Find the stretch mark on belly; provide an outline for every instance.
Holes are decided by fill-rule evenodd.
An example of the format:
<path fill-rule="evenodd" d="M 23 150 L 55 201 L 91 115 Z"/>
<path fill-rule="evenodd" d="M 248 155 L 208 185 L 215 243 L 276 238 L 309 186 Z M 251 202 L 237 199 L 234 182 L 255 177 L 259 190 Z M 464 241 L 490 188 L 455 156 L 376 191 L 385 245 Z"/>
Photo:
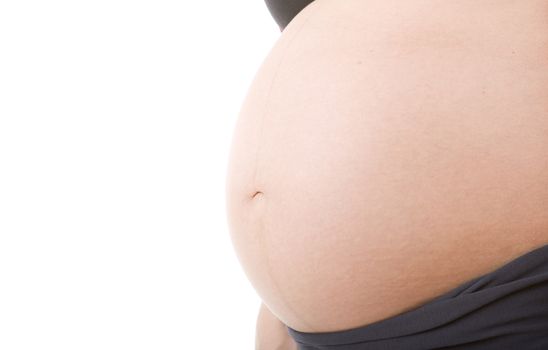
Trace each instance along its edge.
<path fill-rule="evenodd" d="M 298 15 L 300 16 L 306 16 L 295 29 L 286 30 L 284 35 L 287 37 L 287 42 L 282 49 L 281 55 L 273 70 L 271 80 L 264 96 L 265 101 L 262 112 L 258 133 L 257 144 L 253 173 L 251 180 L 251 184 L 252 188 L 266 188 L 264 183 L 257 182 L 259 173 L 259 159 L 261 153 L 263 132 L 266 123 L 265 121 L 271 112 L 270 105 L 271 101 L 270 97 L 278 79 L 280 71 L 286 59 L 293 40 L 299 35 L 315 11 L 318 11 L 316 2 L 314 2 Z M 261 243 L 261 249 L 264 255 L 264 260 L 271 285 L 274 290 L 272 292 L 278 295 L 278 300 L 291 300 L 285 294 L 283 289 L 274 275 L 272 271 L 276 270 L 270 258 L 270 254 L 268 250 L 270 244 L 266 242 L 269 238 L 266 226 L 266 218 L 270 216 L 267 212 L 269 207 L 263 191 L 255 190 L 248 194 L 250 200 L 254 201 L 254 205 L 261 209 L 256 214 L 262 216 L 257 218 L 259 222 L 261 232 L 257 232 L 257 236 Z M 296 315 L 297 313 L 293 307 L 291 302 L 278 302 L 278 307 L 288 310 L 290 314 Z M 271 309 L 277 309 L 272 307 L 274 303 L 269 300 L 265 300 L 264 295 L 260 299 Z M 300 319 L 299 322 L 310 329 L 312 327 L 307 320 Z M 297 25 L 296 20 L 293 25 Z M 286 36 L 291 34 L 291 38 Z"/>
<path fill-rule="evenodd" d="M 281 66 L 285 59 L 288 49 L 293 41 L 298 35 L 308 21 L 312 15 L 310 12 L 307 17 L 303 20 L 298 28 L 294 31 L 293 35 L 289 38 L 287 43 L 283 49 L 281 56 L 274 70 L 268 90 L 265 96 L 265 102 L 261 118 L 261 124 L 258 131 L 259 135 L 255 158 L 254 171 L 252 178 L 252 186 L 257 184 L 258 163 L 260 151 L 262 143 L 261 140 L 263 133 L 264 126 L 266 117 L 270 110 L 269 106 L 270 96 L 274 86 Z M 251 197 L 254 198 L 257 193 L 256 193 Z M 313 6 L 308 6 L 311 8 Z"/>

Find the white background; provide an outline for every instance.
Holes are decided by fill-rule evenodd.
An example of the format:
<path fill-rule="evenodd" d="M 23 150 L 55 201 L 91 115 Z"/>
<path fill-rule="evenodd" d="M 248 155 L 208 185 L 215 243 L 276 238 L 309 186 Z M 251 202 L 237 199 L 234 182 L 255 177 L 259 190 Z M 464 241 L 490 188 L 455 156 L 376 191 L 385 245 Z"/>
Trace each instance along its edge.
<path fill-rule="evenodd" d="M 254 326 L 260 300 L 242 271 L 231 244 L 226 221 L 224 185 L 229 146 L 238 112 L 250 82 L 280 33 L 263 0 L 245 1 L 208 0 L 204 1 L 131 0 L 50 1 L 0 0 L 0 349 L 254 349 Z"/>

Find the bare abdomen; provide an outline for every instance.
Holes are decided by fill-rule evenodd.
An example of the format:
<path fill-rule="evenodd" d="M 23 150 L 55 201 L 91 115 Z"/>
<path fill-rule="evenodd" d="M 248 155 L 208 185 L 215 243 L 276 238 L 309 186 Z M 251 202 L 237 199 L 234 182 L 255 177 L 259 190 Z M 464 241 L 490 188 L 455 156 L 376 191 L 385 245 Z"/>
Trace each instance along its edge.
<path fill-rule="evenodd" d="M 397 314 L 425 302 L 467 280 L 487 272 L 548 241 L 548 20 L 542 16 L 543 1 L 520 3 L 492 8 L 472 2 L 408 1 L 403 7 L 399 1 L 345 0 L 317 0 L 301 12 L 284 31 L 259 69 L 246 97 L 235 128 L 227 176 L 227 208 L 229 227 L 237 254 L 246 273 L 262 299 L 283 323 L 304 332 L 334 331 L 365 325 Z"/>

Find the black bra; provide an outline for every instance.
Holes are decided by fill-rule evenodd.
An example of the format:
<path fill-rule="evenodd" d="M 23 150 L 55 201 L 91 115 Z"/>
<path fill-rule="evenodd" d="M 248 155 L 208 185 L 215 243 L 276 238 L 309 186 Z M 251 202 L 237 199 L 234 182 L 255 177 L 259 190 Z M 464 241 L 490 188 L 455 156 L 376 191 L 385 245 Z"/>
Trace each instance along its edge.
<path fill-rule="evenodd" d="M 315 0 L 265 0 L 267 6 L 272 16 L 278 25 L 282 32 L 285 28 L 297 14 L 309 4 Z"/>

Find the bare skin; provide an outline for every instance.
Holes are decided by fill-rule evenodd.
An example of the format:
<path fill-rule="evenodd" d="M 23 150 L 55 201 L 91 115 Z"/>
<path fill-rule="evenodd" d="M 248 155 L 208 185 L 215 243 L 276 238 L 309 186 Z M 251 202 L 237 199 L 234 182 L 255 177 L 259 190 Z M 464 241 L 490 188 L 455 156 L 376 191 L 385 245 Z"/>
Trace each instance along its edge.
<path fill-rule="evenodd" d="M 272 313 L 264 303 L 262 303 L 258 314 L 256 327 L 255 350 L 297 350 L 297 345 L 287 332 L 286 326 L 274 315 Z"/>
<path fill-rule="evenodd" d="M 282 323 L 302 332 L 338 331 L 362 326 L 402 313 L 548 242 L 548 2 L 544 0 L 470 0 L 448 1 L 424 0 L 315 0 L 288 25 L 257 72 L 243 104 L 234 133 L 227 178 L 227 206 L 230 232 L 240 263 L 261 298 Z"/>

